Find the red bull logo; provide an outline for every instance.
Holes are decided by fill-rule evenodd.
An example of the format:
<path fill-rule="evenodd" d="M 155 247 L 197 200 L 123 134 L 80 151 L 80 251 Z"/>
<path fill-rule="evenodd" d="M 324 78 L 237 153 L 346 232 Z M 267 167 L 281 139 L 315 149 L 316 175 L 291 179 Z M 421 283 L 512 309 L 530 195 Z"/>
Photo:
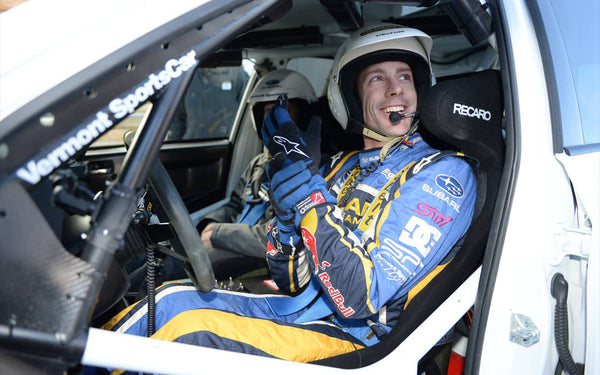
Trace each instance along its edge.
<path fill-rule="evenodd" d="M 318 277 L 326 288 L 333 301 L 341 313 L 346 317 L 348 317 L 355 313 L 352 307 L 346 307 L 344 297 L 339 290 L 334 287 L 330 280 L 330 276 L 327 272 L 323 272 L 317 275 Z M 305 227 L 301 228 L 304 246 L 310 250 L 315 267 L 315 275 L 319 272 L 319 270 L 323 271 L 332 265 L 326 261 L 320 262 L 318 257 L 315 236 Z"/>
<path fill-rule="evenodd" d="M 330 296 L 331 296 L 332 300 L 336 305 L 338 309 L 344 316 L 344 317 L 348 317 L 355 313 L 355 312 L 351 306 L 345 307 L 345 300 L 343 296 L 338 289 L 334 288 L 333 284 L 331 283 L 329 274 L 326 271 L 318 275 L 319 278 L 323 283 L 327 289 Z"/>
<path fill-rule="evenodd" d="M 303 241 L 305 247 L 310 250 L 314 264 L 315 264 L 315 269 L 314 273 L 317 274 L 319 270 L 323 270 L 331 265 L 327 262 L 320 263 L 317 252 L 316 240 L 313 234 L 307 229 L 307 228 L 303 227 L 301 228 Z"/>

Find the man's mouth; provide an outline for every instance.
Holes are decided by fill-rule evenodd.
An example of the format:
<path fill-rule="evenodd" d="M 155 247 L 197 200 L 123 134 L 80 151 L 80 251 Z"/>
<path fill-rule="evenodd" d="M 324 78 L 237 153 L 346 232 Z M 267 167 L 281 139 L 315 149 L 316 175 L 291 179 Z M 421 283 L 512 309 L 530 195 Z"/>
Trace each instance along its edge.
<path fill-rule="evenodd" d="M 401 113 L 405 111 L 405 106 L 401 105 L 397 105 L 399 106 L 392 106 L 386 107 L 382 110 L 386 113 L 396 112 L 400 112 Z"/>

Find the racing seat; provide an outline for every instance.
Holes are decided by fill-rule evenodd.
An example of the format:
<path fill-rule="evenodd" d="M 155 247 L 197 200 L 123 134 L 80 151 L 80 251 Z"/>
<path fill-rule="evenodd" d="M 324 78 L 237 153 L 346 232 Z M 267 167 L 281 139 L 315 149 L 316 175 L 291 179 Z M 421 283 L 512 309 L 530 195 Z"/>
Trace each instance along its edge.
<path fill-rule="evenodd" d="M 361 149 L 363 145 L 362 135 L 346 132 L 333 116 L 329 107 L 327 96 L 321 96 L 311 107 L 313 113 L 321 117 L 322 124 L 321 127 L 321 153 L 324 155 L 332 156 L 341 151 L 345 151 Z"/>
<path fill-rule="evenodd" d="M 478 160 L 480 170 L 476 173 L 477 183 L 477 198 L 473 220 L 469 229 L 463 238 L 455 247 L 456 255 L 441 272 L 428 283 L 408 304 L 392 331 L 377 344 L 357 351 L 315 362 L 322 365 L 344 368 L 354 368 L 367 366 L 385 357 L 404 340 L 445 300 L 456 290 L 481 263 L 486 245 L 498 192 L 504 158 L 504 143 L 502 137 L 503 98 L 500 72 L 495 70 L 487 70 L 442 80 L 426 92 L 421 103 L 422 135 L 431 144 L 437 146 L 441 144 L 456 149 Z"/>

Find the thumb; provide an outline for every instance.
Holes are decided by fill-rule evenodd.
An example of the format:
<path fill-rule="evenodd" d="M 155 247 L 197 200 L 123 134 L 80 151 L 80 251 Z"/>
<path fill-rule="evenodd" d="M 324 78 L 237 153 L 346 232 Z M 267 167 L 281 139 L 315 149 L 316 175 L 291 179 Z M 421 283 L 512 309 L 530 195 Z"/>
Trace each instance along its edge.
<path fill-rule="evenodd" d="M 277 123 L 277 124 L 282 125 L 286 123 L 293 123 L 293 121 L 290 116 L 288 111 L 289 110 L 281 106 L 277 105 L 272 108 L 274 117 Z"/>

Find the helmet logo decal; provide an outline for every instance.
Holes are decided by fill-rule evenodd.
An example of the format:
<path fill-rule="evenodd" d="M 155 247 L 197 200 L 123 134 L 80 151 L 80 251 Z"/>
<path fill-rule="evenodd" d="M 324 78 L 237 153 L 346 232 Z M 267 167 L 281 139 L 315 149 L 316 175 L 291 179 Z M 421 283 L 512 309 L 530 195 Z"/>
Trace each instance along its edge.
<path fill-rule="evenodd" d="M 310 158 L 303 151 L 298 148 L 299 144 L 300 143 L 294 142 L 293 142 L 284 137 L 280 136 L 273 136 L 273 141 L 280 145 L 284 147 L 285 153 L 288 155 L 293 152 L 295 152 L 308 158 Z"/>
<path fill-rule="evenodd" d="M 396 29 L 400 29 L 404 28 L 404 27 L 397 25 L 383 25 L 377 27 L 371 28 L 360 33 L 361 36 L 364 36 L 374 32 L 382 31 L 383 30 Z"/>

